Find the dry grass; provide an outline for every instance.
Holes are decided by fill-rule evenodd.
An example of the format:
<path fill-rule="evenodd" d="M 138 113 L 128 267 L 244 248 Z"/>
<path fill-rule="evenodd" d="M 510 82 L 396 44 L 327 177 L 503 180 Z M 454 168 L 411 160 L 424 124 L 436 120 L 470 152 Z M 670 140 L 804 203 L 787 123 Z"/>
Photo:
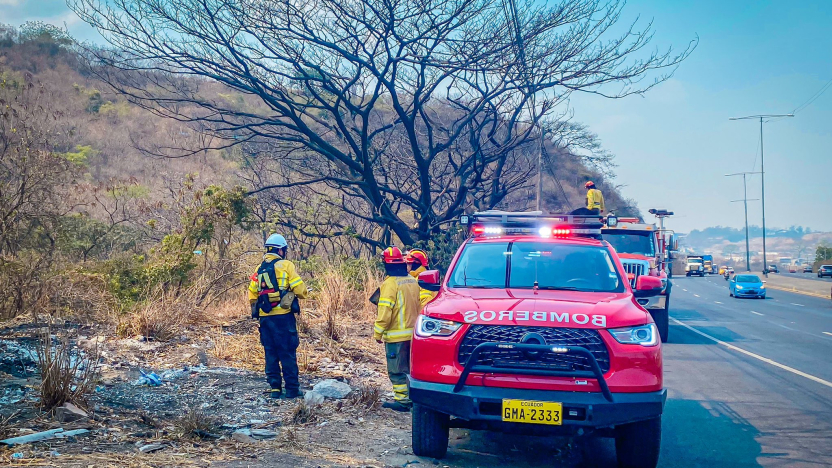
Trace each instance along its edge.
<path fill-rule="evenodd" d="M 82 354 L 79 348 L 72 346 L 70 337 L 65 334 L 52 339 L 51 328 L 47 326 L 36 348 L 40 373 L 42 380 L 39 390 L 40 394 L 40 406 L 47 411 L 68 402 L 80 405 L 86 404 L 87 396 L 94 391 L 99 369 L 97 348 L 87 349 L 86 354 Z"/>
<path fill-rule="evenodd" d="M 220 330 L 211 335 L 214 345 L 209 351 L 214 357 L 224 360 L 236 366 L 255 371 L 262 371 L 265 364 L 265 357 L 263 348 L 259 340 L 259 336 L 256 332 L 254 333 L 242 335 L 226 335 Z"/>
<path fill-rule="evenodd" d="M 16 426 L 10 422 L 21 413 L 21 410 L 16 410 L 11 414 L 7 417 L 0 416 L 0 440 L 11 436 L 11 430 Z"/>
<path fill-rule="evenodd" d="M 186 322 L 185 315 L 189 308 L 188 301 L 183 300 L 183 296 L 175 296 L 171 294 L 157 294 L 155 297 L 143 304 L 134 312 L 121 319 L 117 328 L 117 334 L 122 337 L 141 335 L 159 341 L 167 341 L 177 336 Z"/>
<path fill-rule="evenodd" d="M 304 447 L 295 429 L 291 428 L 287 428 L 283 433 L 282 441 L 284 445 L 291 449 L 298 450 L 302 450 Z"/>
<path fill-rule="evenodd" d="M 314 354 L 317 354 L 314 349 L 307 340 L 302 339 L 297 351 L 299 371 L 306 373 L 312 373 L 317 371 L 319 367 L 318 366 L 317 361 L 312 361 L 310 357 Z"/>
<path fill-rule="evenodd" d="M 343 330 L 339 323 L 339 318 L 345 316 L 348 309 L 349 285 L 347 281 L 337 268 L 330 266 L 320 276 L 320 289 L 317 299 L 317 304 L 319 309 L 323 315 L 322 331 L 326 337 L 332 340 L 339 341 L 343 336 Z"/>
<path fill-rule="evenodd" d="M 211 416 L 203 410 L 195 407 L 190 407 L 181 417 L 174 421 L 174 426 L 177 432 L 180 437 L 194 437 L 192 436 L 202 437 L 206 434 L 212 434 L 220 427 L 221 423 L 215 416 Z"/>
<path fill-rule="evenodd" d="M 380 404 L 381 396 L 381 389 L 373 384 L 362 383 L 354 387 L 349 396 L 350 401 L 354 406 L 365 409 L 374 409 Z"/>
<path fill-rule="evenodd" d="M 369 298 L 376 288 L 381 285 L 384 279 L 383 272 L 375 268 L 367 267 L 364 272 L 364 279 L 365 291 L 356 291 L 357 301 L 356 305 L 353 309 L 353 314 L 355 319 L 365 321 L 371 321 L 375 320 L 377 313 L 377 306 L 369 302 Z"/>
<path fill-rule="evenodd" d="M 298 404 L 292 412 L 291 417 L 291 422 L 296 425 L 305 425 L 316 421 L 319 416 L 319 411 L 316 407 L 308 405 L 301 401 Z"/>

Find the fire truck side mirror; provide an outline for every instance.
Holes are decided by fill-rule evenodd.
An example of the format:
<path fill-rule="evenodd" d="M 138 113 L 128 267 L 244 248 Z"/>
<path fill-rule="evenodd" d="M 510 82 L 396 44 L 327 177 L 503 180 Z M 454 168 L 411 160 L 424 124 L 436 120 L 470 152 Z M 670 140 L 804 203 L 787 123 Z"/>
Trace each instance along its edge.
<path fill-rule="evenodd" d="M 671 235 L 670 238 L 668 250 L 673 251 L 677 251 L 679 250 L 678 245 L 679 244 L 678 239 L 675 235 Z"/>
<path fill-rule="evenodd" d="M 440 288 L 440 272 L 437 270 L 428 270 L 421 273 L 418 278 L 418 284 L 424 289 L 431 291 L 438 291 Z"/>

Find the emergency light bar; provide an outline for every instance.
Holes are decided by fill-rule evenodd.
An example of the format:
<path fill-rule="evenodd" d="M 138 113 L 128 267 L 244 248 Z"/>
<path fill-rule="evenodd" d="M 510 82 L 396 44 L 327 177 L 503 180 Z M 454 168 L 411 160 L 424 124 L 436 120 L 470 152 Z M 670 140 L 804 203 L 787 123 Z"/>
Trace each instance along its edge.
<path fill-rule="evenodd" d="M 476 237 L 495 237 L 503 235 L 521 234 L 536 235 L 547 238 L 552 237 L 600 237 L 603 225 L 602 218 L 598 215 L 544 214 L 540 211 L 528 212 L 493 211 L 478 212 L 460 217 L 460 224 L 467 226 L 470 234 Z"/>

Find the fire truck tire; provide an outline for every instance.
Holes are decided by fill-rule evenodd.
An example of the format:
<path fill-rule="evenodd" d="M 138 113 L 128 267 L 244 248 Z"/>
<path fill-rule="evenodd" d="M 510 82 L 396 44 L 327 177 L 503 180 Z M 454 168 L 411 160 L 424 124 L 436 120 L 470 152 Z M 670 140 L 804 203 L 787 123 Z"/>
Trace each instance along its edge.
<path fill-rule="evenodd" d="M 619 468 L 655 468 L 658 464 L 661 441 L 661 417 L 623 425 L 615 428 L 615 445 Z"/>
<path fill-rule="evenodd" d="M 434 458 L 442 458 L 446 455 L 449 441 L 449 416 L 414 403 L 412 410 L 412 446 L 414 454 L 418 456 Z"/>
<path fill-rule="evenodd" d="M 653 316 L 654 321 L 659 332 L 662 344 L 668 341 L 669 325 L 668 309 L 658 309 Z"/>

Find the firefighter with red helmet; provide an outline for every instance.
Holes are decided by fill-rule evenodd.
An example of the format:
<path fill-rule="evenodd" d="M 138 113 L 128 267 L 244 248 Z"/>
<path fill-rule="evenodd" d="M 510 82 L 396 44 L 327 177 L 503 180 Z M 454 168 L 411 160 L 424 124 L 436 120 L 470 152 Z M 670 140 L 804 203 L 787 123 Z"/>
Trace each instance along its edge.
<path fill-rule="evenodd" d="M 418 249 L 411 249 L 406 256 L 406 260 L 409 274 L 418 280 L 419 275 L 423 272 L 427 270 L 429 263 L 427 254 L 424 250 L 416 248 Z M 420 286 L 420 296 L 419 294 L 420 305 L 423 307 L 433 299 L 437 294 L 437 292 L 426 289 Z"/>
<path fill-rule="evenodd" d="M 601 214 L 605 211 L 604 198 L 602 193 L 595 185 L 593 181 L 588 181 L 585 185 L 587 192 L 587 209 L 591 211 L 594 214 Z"/>
<path fill-rule="evenodd" d="M 393 387 L 394 401 L 384 403 L 383 407 L 403 412 L 409 411 L 412 405 L 410 400 L 407 379 L 409 371 L 410 345 L 414 326 L 420 309 L 419 295 L 420 289 L 416 279 L 409 275 L 405 258 L 400 249 L 396 247 L 387 247 L 383 253 L 383 257 L 386 276 L 381 286 L 378 301 L 378 314 L 375 322 L 373 335 L 378 343 L 384 343 L 388 373 Z"/>

